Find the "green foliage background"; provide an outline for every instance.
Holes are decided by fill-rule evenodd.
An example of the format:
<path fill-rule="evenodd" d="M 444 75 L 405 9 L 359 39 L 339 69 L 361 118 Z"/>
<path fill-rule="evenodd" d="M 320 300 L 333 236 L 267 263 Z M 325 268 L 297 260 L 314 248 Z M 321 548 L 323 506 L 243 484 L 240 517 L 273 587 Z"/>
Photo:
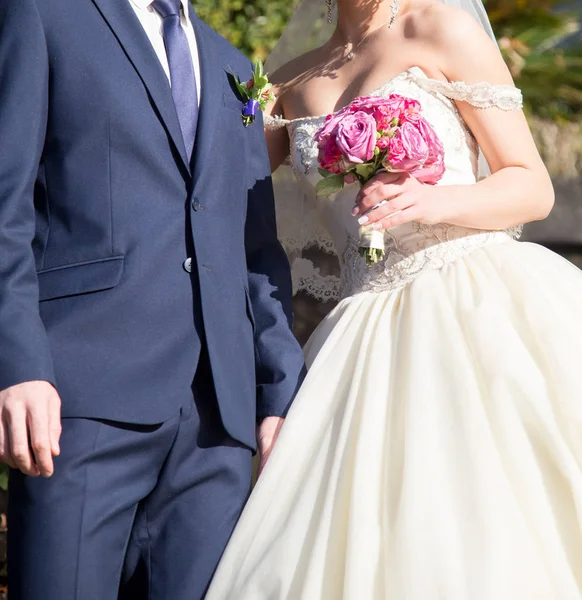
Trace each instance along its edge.
<path fill-rule="evenodd" d="M 506 60 L 518 85 L 523 89 L 526 102 L 526 109 L 532 114 L 559 121 L 576 119 L 582 110 L 582 43 L 580 33 L 580 0 L 486 0 L 486 5 Z M 300 0 L 193 0 L 198 15 L 252 59 L 266 57 L 277 41 Z"/>
<path fill-rule="evenodd" d="M 298 0 L 194 0 L 193 4 L 200 17 L 225 37 L 236 47 L 252 59 L 260 58 L 264 59 L 276 43 L 298 4 Z"/>

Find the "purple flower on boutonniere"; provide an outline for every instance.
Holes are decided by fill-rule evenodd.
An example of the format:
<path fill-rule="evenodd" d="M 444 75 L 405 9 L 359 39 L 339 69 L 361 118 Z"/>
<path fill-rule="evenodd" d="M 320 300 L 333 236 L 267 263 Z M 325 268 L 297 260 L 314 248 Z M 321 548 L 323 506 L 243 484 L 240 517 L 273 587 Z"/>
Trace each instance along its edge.
<path fill-rule="evenodd" d="M 243 109 L 243 117 L 251 117 L 253 120 L 256 116 L 257 110 L 260 108 L 259 101 L 252 99 L 248 100 Z"/>
<path fill-rule="evenodd" d="M 267 105 L 276 99 L 271 91 L 272 85 L 269 81 L 264 69 L 262 61 L 258 59 L 255 64 L 250 81 L 244 82 L 240 82 L 236 75 L 232 75 L 239 93 L 243 99 L 244 105 L 242 112 L 243 125 L 247 126 L 254 122 L 258 110 L 264 111 Z"/>

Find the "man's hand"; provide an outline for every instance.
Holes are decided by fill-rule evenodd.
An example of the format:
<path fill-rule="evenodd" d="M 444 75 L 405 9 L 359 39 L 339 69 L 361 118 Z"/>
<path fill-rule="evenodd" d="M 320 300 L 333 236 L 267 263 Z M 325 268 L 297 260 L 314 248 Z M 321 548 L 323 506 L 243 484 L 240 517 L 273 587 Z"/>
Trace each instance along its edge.
<path fill-rule="evenodd" d="M 0 392 L 0 461 L 20 470 L 27 475 L 49 477 L 54 473 L 53 456 L 60 454 L 59 441 L 61 430 L 60 408 L 61 404 L 58 394 L 52 385 L 44 381 L 32 381 L 13 386 Z"/>
<path fill-rule="evenodd" d="M 258 476 L 260 476 L 267 462 L 276 442 L 282 426 L 284 422 L 284 419 L 280 417 L 266 417 L 257 428 L 257 436 L 260 459 L 258 471 Z"/>

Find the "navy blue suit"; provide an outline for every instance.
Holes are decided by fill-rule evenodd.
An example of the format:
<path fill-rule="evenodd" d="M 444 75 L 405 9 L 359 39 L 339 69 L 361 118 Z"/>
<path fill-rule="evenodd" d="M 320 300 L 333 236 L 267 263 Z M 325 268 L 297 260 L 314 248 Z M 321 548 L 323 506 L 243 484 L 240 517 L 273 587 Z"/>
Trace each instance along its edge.
<path fill-rule="evenodd" d="M 32 480 L 14 472 L 11 480 L 9 561 L 12 600 L 108 600 L 121 579 L 131 586 L 143 566 L 157 560 L 158 570 L 148 571 L 151 588 L 180 585 L 180 591 L 151 592 L 150 597 L 195 600 L 204 588 L 248 493 L 256 421 L 268 415 L 284 415 L 303 377 L 303 356 L 291 333 L 291 287 L 288 263 L 277 240 L 269 165 L 261 119 L 246 129 L 241 121 L 242 104 L 227 75 L 232 71 L 245 80 L 250 74 L 249 62 L 191 12 L 201 61 L 201 104 L 193 157 L 187 156 L 168 80 L 148 39 L 127 0 L 0 0 L 0 389 L 33 379 L 53 382 L 63 400 L 63 451 L 51 481 Z M 189 593 L 186 564 L 197 583 Z M 184 467 L 190 477 L 177 474 Z"/>

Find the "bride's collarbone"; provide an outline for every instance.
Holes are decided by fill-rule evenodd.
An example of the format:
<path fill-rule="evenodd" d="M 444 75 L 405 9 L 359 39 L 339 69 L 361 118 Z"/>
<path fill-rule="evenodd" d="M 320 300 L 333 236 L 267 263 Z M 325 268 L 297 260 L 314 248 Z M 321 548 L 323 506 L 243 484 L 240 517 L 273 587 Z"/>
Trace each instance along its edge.
<path fill-rule="evenodd" d="M 326 115 L 336 112 L 346 106 L 355 98 L 377 92 L 384 86 L 411 71 L 411 69 L 418 68 L 430 78 L 445 79 L 434 63 L 434 57 L 419 49 L 399 54 L 399 60 L 371 60 L 365 56 L 356 56 L 354 60 L 343 63 L 320 59 L 310 67 L 304 63 L 302 72 L 295 76 L 287 88 L 283 104 L 286 118 L 293 119 Z M 394 51 L 385 55 L 394 55 Z"/>
<path fill-rule="evenodd" d="M 298 119 L 308 117 L 327 115 L 338 111 L 349 104 L 355 98 L 371 94 L 376 92 L 386 85 L 409 72 L 412 68 L 417 67 L 423 69 L 422 65 L 411 65 L 407 64 L 387 69 L 369 69 L 351 77 L 347 77 L 340 74 L 336 76 L 331 74 L 315 76 L 290 90 L 287 96 L 285 104 L 285 114 L 287 119 Z"/>

